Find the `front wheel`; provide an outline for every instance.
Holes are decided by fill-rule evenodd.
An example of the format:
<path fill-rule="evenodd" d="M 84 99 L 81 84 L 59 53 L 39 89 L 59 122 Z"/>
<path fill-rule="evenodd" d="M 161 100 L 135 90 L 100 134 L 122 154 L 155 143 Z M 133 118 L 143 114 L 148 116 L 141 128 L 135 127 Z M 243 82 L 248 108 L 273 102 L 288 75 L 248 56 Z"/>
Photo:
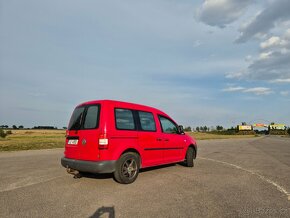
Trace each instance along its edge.
<path fill-rule="evenodd" d="M 193 152 L 195 152 L 193 148 L 191 147 L 190 146 L 187 150 L 185 160 L 185 165 L 188 167 L 193 167 L 194 165 L 194 157 L 195 153 Z"/>
<path fill-rule="evenodd" d="M 116 169 L 114 173 L 114 177 L 116 181 L 122 184 L 128 184 L 133 183 L 136 179 L 138 175 L 140 166 L 140 160 L 139 155 L 135 154 L 137 153 L 130 152 L 122 155 L 117 162 L 116 167 Z"/>

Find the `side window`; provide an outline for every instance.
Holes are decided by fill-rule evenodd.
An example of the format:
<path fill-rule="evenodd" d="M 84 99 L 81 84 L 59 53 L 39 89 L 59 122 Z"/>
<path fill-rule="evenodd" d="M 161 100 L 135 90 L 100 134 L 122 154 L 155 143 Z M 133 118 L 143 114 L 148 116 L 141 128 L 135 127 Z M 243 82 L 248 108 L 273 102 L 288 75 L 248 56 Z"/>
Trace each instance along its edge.
<path fill-rule="evenodd" d="M 136 129 L 135 126 L 133 114 L 133 111 L 128 109 L 120 109 L 116 108 L 115 111 L 115 116 L 116 128 L 120 130 L 134 130 Z"/>
<path fill-rule="evenodd" d="M 92 105 L 94 106 L 89 106 L 87 110 L 87 111 L 84 124 L 84 129 L 92 129 L 97 127 L 98 123 L 99 107 L 96 105 Z"/>
<path fill-rule="evenodd" d="M 152 113 L 148 112 L 146 112 L 138 111 L 139 117 L 140 119 L 141 129 L 145 131 L 156 131 L 156 127 L 154 118 Z"/>
<path fill-rule="evenodd" d="M 165 117 L 161 116 L 159 116 L 160 124 L 161 122 L 162 131 L 165 133 L 175 133 L 175 135 L 178 131 L 176 130 L 178 129 L 175 123 L 174 123 L 169 119 Z"/>

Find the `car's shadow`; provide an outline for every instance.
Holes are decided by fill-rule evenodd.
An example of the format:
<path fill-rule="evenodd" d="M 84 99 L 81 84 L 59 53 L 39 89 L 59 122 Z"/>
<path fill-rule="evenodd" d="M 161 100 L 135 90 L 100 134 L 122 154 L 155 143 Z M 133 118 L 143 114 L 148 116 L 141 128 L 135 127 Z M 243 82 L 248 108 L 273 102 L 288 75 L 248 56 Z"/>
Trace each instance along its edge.
<path fill-rule="evenodd" d="M 96 179 L 104 180 L 107 179 L 112 179 L 114 178 L 113 173 L 106 173 L 102 174 L 92 173 L 82 172 L 77 175 L 73 177 L 75 178 L 83 178 L 81 177 Z M 159 166 L 149 167 L 144 169 L 140 169 L 139 173 L 141 174 L 157 170 L 159 170 L 172 167 L 174 166 L 183 165 L 185 164 L 181 163 L 174 163 L 172 164 L 161 165 Z"/>

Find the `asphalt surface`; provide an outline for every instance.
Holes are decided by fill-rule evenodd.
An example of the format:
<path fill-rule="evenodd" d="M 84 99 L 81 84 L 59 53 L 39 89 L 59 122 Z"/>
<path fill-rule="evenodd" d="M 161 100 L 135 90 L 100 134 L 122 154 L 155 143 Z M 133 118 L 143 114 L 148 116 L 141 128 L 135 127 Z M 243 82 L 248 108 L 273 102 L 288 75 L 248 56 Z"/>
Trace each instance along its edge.
<path fill-rule="evenodd" d="M 290 138 L 266 137 L 247 139 L 219 140 L 199 141 L 198 159 L 196 160 L 194 168 L 187 168 L 177 164 L 142 171 L 136 181 L 129 185 L 122 185 L 115 182 L 110 175 L 87 175 L 79 179 L 74 179 L 72 175 L 66 173 L 65 169 L 59 164 L 63 153 L 63 149 L 34 151 L 6 152 L 0 153 L 0 217 L 290 217 Z"/>

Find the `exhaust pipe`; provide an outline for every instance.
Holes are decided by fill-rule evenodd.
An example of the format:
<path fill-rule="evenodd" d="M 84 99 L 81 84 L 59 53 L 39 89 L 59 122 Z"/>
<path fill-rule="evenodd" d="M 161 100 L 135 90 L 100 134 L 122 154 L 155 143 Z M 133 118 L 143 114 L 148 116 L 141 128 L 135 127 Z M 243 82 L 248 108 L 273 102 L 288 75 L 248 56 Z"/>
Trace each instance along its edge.
<path fill-rule="evenodd" d="M 74 175 L 74 178 L 81 178 L 81 175 L 79 171 L 77 170 L 72 169 L 68 167 L 66 168 L 67 172 L 68 173 Z"/>
<path fill-rule="evenodd" d="M 71 174 L 75 174 L 77 172 L 78 174 L 78 171 L 70 168 L 68 167 L 66 168 L 67 172 L 67 173 Z"/>

